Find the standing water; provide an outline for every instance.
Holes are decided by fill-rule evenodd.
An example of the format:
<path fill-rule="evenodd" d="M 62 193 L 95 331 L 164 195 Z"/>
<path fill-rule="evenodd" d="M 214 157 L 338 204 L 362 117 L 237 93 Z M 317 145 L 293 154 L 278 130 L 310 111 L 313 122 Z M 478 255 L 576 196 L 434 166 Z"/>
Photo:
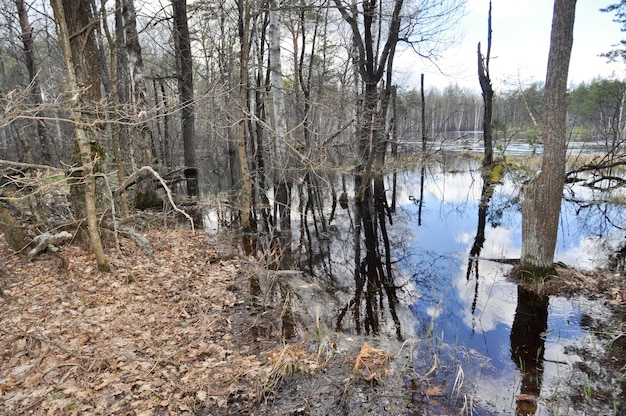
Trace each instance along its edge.
<path fill-rule="evenodd" d="M 521 213 L 518 184 L 521 180 L 508 174 L 490 191 L 483 187 L 479 163 L 474 160 L 456 158 L 443 164 L 434 164 L 385 178 L 386 195 L 389 199 L 395 184 L 395 209 L 385 231 L 377 233 L 378 245 L 374 264 L 368 260 L 369 246 L 359 240 L 364 233 L 359 211 L 351 201 L 345 209 L 338 208 L 323 230 L 309 214 L 296 216 L 300 226 L 293 231 L 293 259 L 310 277 L 298 285 L 301 311 L 324 321 L 328 326 L 348 334 L 377 335 L 387 338 L 410 357 L 414 375 L 406 386 L 410 390 L 430 393 L 426 401 L 422 393 L 415 394 L 416 407 L 427 414 L 445 414 L 463 412 L 470 414 L 616 414 L 623 408 L 623 394 L 594 357 L 605 356 L 611 337 L 599 332 L 608 324 L 611 313 L 602 303 L 579 298 L 550 297 L 529 291 L 509 280 L 510 260 L 519 258 L 521 245 Z M 563 201 L 556 260 L 579 269 L 606 268 L 610 255 L 621 249 L 625 234 L 618 226 L 624 225 L 623 212 L 606 204 L 600 206 L 583 203 L 593 196 L 583 188 L 567 190 L 570 200 Z M 343 179 L 334 185 L 338 190 L 354 196 L 352 181 Z M 373 268 L 380 275 L 379 286 L 369 288 Z M 393 276 L 393 290 L 382 289 L 386 276 Z M 308 296 L 305 289 L 314 286 L 321 290 Z M 301 201 L 294 201 L 295 212 Z"/>
<path fill-rule="evenodd" d="M 417 291 L 417 299 L 409 306 L 416 320 L 414 336 L 423 341 L 413 361 L 422 372 L 432 364 L 432 359 L 424 358 L 423 350 L 432 351 L 432 343 L 441 344 L 439 359 L 449 366 L 452 374 L 442 375 L 441 384 L 458 382 L 460 377 L 473 384 L 470 395 L 479 403 L 475 408 L 506 414 L 589 414 L 581 405 L 558 400 L 565 395 L 585 394 L 585 389 L 604 388 L 611 397 L 619 394 L 608 380 L 604 387 L 593 385 L 592 375 L 584 373 L 580 354 L 600 353 L 607 345 L 594 335 L 595 323 L 610 315 L 601 304 L 584 300 L 542 296 L 524 289 L 506 279 L 511 267 L 501 260 L 519 258 L 521 247 L 521 214 L 518 196 L 520 192 L 508 177 L 496 188 L 485 215 L 484 244 L 477 257 L 468 256 L 475 241 L 479 222 L 482 181 L 475 167 L 470 165 L 465 169 L 459 169 L 452 173 L 433 168 L 425 178 L 423 197 L 417 200 L 419 177 L 414 171 L 401 176 L 398 201 L 414 201 L 400 205 L 398 216 L 410 232 L 405 253 L 399 254 L 399 270 L 410 277 Z M 603 267 L 624 236 L 623 232 L 608 226 L 608 220 L 622 225 L 619 211 L 608 218 L 599 211 L 586 213 L 574 202 L 563 202 L 556 260 L 577 268 Z M 608 400 L 607 410 L 613 412 L 614 400 Z M 418 221 L 420 201 L 422 219 Z"/>

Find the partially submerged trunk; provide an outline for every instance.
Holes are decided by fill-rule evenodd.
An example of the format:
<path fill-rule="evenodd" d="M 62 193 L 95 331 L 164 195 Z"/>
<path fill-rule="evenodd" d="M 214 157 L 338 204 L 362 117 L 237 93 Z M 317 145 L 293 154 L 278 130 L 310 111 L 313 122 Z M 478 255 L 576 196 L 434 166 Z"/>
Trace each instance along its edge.
<path fill-rule="evenodd" d="M 565 176 L 566 148 L 566 93 L 569 64 L 573 42 L 573 30 L 576 0 L 555 0 L 550 49 L 544 99 L 544 128 L 543 132 L 544 152 L 541 172 L 531 180 L 524 192 L 522 208 L 522 236 L 521 269 L 530 272 L 535 279 L 554 273 L 554 259 Z"/>

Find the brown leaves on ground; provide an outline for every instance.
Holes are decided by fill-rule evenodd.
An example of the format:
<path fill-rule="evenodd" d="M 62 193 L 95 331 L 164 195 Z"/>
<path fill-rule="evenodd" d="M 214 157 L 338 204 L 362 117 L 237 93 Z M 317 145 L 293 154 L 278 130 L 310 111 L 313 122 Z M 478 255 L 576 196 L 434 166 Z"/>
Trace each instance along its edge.
<path fill-rule="evenodd" d="M 31 263 L 18 256 L 9 256 L 3 241 L 0 250 L 5 259 L 4 272 L 0 280 L 0 414 L 32 413 L 37 414 L 200 414 L 241 412 L 253 408 L 271 379 L 277 357 L 284 353 L 279 341 L 280 329 L 272 327 L 279 319 L 266 309 L 258 314 L 248 301 L 248 262 L 232 259 L 232 253 L 225 253 L 221 262 L 219 251 L 205 234 L 182 231 L 152 230 L 147 236 L 153 246 L 155 259 L 148 257 L 130 240 L 122 240 L 122 257 L 110 252 L 113 272 L 106 274 L 98 273 L 92 255 L 78 244 L 63 246 L 59 254 L 44 254 Z M 297 366 L 300 361 L 292 360 L 291 366 Z"/>
<path fill-rule="evenodd" d="M 383 377 L 388 373 L 387 367 L 389 363 L 393 358 L 391 354 L 381 349 L 372 348 L 367 342 L 365 342 L 355 360 L 354 372 L 360 375 L 364 380 L 381 382 Z"/>
<path fill-rule="evenodd" d="M 626 280 L 622 274 L 617 272 L 606 270 L 580 270 L 566 266 L 562 264 L 557 264 L 557 275 L 551 277 L 540 283 L 517 282 L 531 289 L 547 295 L 562 296 L 567 297 L 582 296 L 588 299 L 604 301 L 621 311 L 626 303 Z"/>

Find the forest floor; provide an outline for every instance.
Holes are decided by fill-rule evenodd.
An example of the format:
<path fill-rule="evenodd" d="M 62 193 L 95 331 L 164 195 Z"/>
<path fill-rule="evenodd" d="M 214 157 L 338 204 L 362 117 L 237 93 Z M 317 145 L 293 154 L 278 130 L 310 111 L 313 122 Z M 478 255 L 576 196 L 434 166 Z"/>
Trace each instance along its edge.
<path fill-rule="evenodd" d="M 368 338 L 351 337 L 349 344 L 315 326 L 299 327 L 296 338 L 285 343 L 281 331 L 282 304 L 254 301 L 249 293 L 250 276 L 267 276 L 258 263 L 240 255 L 236 240 L 188 231 L 145 227 L 143 233 L 150 242 L 153 253 L 145 253 L 131 239 L 121 238 L 119 252 L 111 242 L 108 249 L 112 272 L 98 273 L 94 258 L 82 243 L 64 244 L 57 253 L 43 253 L 30 262 L 24 256 L 11 254 L 0 236 L 0 415 L 34 414 L 163 415 L 279 414 L 283 415 L 328 414 L 423 414 L 424 408 L 436 408 L 442 392 L 435 385 L 421 384 L 399 372 L 409 371 L 408 358 L 376 346 Z M 603 300 L 613 305 L 618 314 L 626 297 L 626 280 L 615 273 L 587 273 L 563 268 L 559 277 L 541 285 L 546 293 L 570 296 L 576 294 Z"/>

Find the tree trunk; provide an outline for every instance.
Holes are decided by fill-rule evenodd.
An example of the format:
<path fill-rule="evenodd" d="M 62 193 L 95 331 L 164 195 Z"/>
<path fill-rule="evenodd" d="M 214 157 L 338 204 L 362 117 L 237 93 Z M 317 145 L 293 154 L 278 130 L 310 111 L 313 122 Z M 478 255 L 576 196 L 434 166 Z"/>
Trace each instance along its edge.
<path fill-rule="evenodd" d="M 116 0 L 116 40 L 118 51 L 117 69 L 120 74 L 119 79 L 119 89 L 123 91 L 120 95 L 123 103 L 129 107 L 127 113 L 133 116 L 133 130 L 129 137 L 132 150 L 136 139 L 140 153 L 139 158 L 141 165 L 148 165 L 154 163 L 157 152 L 150 130 L 146 121 L 141 119 L 140 114 L 145 112 L 147 91 L 144 78 L 142 51 L 136 27 L 136 12 L 133 0 Z"/>
<path fill-rule="evenodd" d="M 104 252 L 98 228 L 98 221 L 96 209 L 94 166 L 98 161 L 98 154 L 92 154 L 92 145 L 98 147 L 96 138 L 82 126 L 90 123 L 81 112 L 81 106 L 88 108 L 93 107 L 100 99 L 100 83 L 96 58 L 95 45 L 91 28 L 91 16 L 89 4 L 86 0 L 79 1 L 73 0 L 51 0 L 59 35 L 59 42 L 64 58 L 67 72 L 68 90 L 71 94 L 70 107 L 71 118 L 74 124 L 75 143 L 79 154 L 80 167 L 85 184 L 83 189 L 86 215 L 91 247 L 96 257 L 97 264 L 100 271 L 109 271 L 109 265 Z"/>
<path fill-rule="evenodd" d="M 112 37 L 107 24 L 103 25 L 110 51 L 109 61 L 110 63 L 110 81 L 111 87 L 105 91 L 108 96 L 109 116 L 115 119 L 117 116 L 117 111 L 120 101 L 120 95 L 124 92 L 119 87 L 120 83 L 118 83 L 119 75 L 119 66 L 118 68 L 120 46 L 118 41 L 119 35 L 116 24 L 116 34 L 115 41 Z M 126 120 L 116 120 L 111 125 L 111 144 L 115 160 L 116 171 L 118 183 L 123 183 L 125 175 L 124 162 L 121 149 L 121 137 L 127 136 L 127 131 Z M 126 198 L 126 194 L 122 193 L 116 202 L 120 205 L 122 216 L 126 219 L 129 215 L 129 210 Z M 133 149 L 131 145 L 130 150 L 132 160 Z"/>
<path fill-rule="evenodd" d="M 275 179 L 275 202 L 278 207 L 278 212 L 280 231 L 290 231 L 291 185 L 288 172 L 289 162 L 285 143 L 287 130 L 285 104 L 285 97 L 283 85 L 280 44 L 281 19 L 278 1 L 270 0 L 269 5 L 269 75 L 272 92 L 273 102 L 275 146 L 274 171 Z"/>
<path fill-rule="evenodd" d="M 522 241 L 521 268 L 534 274 L 536 278 L 554 273 L 554 259 L 558 230 L 558 225 L 565 178 L 566 144 L 566 92 L 569 64 L 573 40 L 573 28 L 575 13 L 576 0 L 555 0 L 544 100 L 544 127 L 543 131 L 544 153 L 541 173 L 531 180 L 524 193 L 522 208 Z"/>
<path fill-rule="evenodd" d="M 246 124 L 248 104 L 249 84 L 248 62 L 250 53 L 250 0 L 238 0 L 239 18 L 239 35 L 241 47 L 240 58 L 240 100 L 241 116 L 238 124 L 239 128 L 238 137 L 238 153 L 243 184 L 243 188 L 241 212 L 241 225 L 244 232 L 248 232 L 252 231 L 251 218 L 252 209 L 251 204 L 252 186 L 248 164 L 248 160 L 246 148 L 247 140 Z"/>
<path fill-rule="evenodd" d="M 395 0 L 386 34 L 387 38 L 381 46 L 379 38 L 381 20 L 376 18 L 377 12 L 376 2 L 362 2 L 362 18 L 356 7 L 347 8 L 340 0 L 334 0 L 335 4 L 346 22 L 351 26 L 355 51 L 353 58 L 361 80 L 365 85 L 361 114 L 356 117 L 358 121 L 359 160 L 357 167 L 357 175 L 361 175 L 360 185 L 356 190 L 356 199 L 359 200 L 365 197 L 365 192 L 370 185 L 374 161 L 377 169 L 382 168 L 386 146 L 386 141 L 379 136 L 382 131 L 387 99 L 391 86 L 389 82 L 391 74 L 394 54 L 400 31 L 401 15 L 403 0 Z M 384 95 L 379 93 L 378 85 L 384 74 L 387 70 L 388 81 Z"/>
<path fill-rule="evenodd" d="M 424 75 L 422 72 L 420 79 L 420 84 L 421 106 L 420 105 L 421 113 L 421 144 L 422 158 L 422 162 L 424 162 L 426 155 L 426 147 L 428 135 L 427 136 L 426 111 L 425 91 L 424 84 Z"/>
<path fill-rule="evenodd" d="M 8 208 L 0 200 L 0 231 L 5 237 L 7 243 L 13 251 L 18 252 L 28 245 L 29 242 L 23 228 L 16 222 Z"/>
<path fill-rule="evenodd" d="M 486 56 L 482 56 L 480 41 L 478 44 L 478 73 L 482 94 L 484 106 L 483 131 L 484 154 L 483 167 L 488 168 L 492 166 L 493 162 L 492 118 L 493 106 L 493 98 L 494 92 L 491 84 L 489 67 L 490 61 L 491 44 L 492 36 L 491 22 L 492 10 L 492 4 L 490 0 L 489 6 L 488 27 L 488 35 L 487 52 Z"/>
<path fill-rule="evenodd" d="M 172 0 L 174 23 L 174 32 L 177 62 L 178 81 L 181 110 L 182 124 L 182 133 L 185 170 L 185 174 L 187 185 L 187 193 L 190 197 L 198 195 L 198 177 L 195 146 L 195 123 L 193 93 L 193 63 L 191 49 L 191 42 L 188 25 L 186 7 L 186 0 Z"/>
<path fill-rule="evenodd" d="M 42 105 L 42 98 L 41 89 L 37 75 L 36 67 L 34 59 L 34 54 L 32 34 L 32 28 L 29 21 L 28 13 L 25 6 L 24 0 L 15 0 L 20 23 L 20 27 L 22 32 L 21 36 L 24 49 L 24 57 L 31 85 L 31 99 L 33 104 L 37 106 Z M 50 139 L 43 118 L 37 117 L 36 125 L 37 135 L 39 139 L 41 160 L 46 164 L 53 165 Z"/>

